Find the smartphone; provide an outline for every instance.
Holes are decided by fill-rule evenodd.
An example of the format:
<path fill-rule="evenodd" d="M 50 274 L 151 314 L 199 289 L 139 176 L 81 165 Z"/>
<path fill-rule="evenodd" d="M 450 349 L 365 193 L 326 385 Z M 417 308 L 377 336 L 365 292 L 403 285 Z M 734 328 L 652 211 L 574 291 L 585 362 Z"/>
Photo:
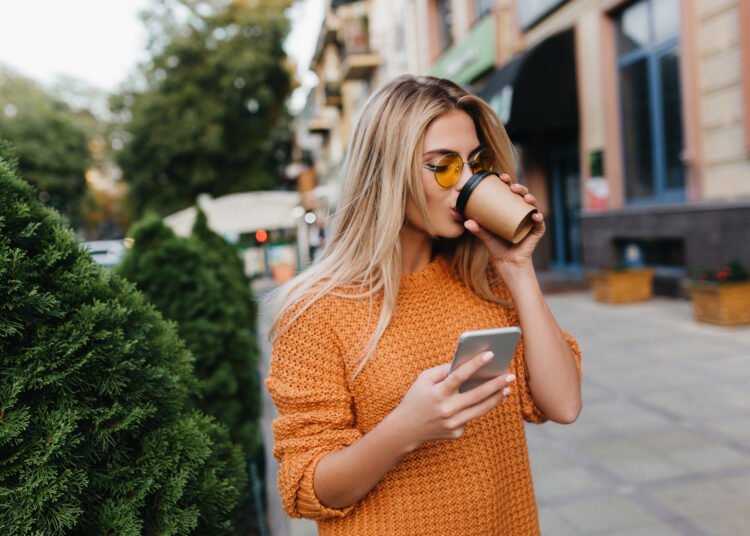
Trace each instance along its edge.
<path fill-rule="evenodd" d="M 494 355 L 493 359 L 482 367 L 460 386 L 459 392 L 465 392 L 493 378 L 506 373 L 521 336 L 521 329 L 516 326 L 470 331 L 461 334 L 455 351 L 451 367 L 451 372 L 470 359 L 480 353 L 487 351 L 492 351 Z"/>

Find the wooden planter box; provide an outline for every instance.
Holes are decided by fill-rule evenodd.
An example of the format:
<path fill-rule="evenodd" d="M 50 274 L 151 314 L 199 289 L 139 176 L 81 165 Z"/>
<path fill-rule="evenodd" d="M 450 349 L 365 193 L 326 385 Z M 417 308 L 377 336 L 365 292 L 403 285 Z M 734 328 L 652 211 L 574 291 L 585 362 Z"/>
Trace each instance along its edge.
<path fill-rule="evenodd" d="M 735 325 L 750 324 L 750 281 L 734 283 L 714 284 L 689 283 L 685 284 L 685 288 L 690 293 L 693 305 L 694 319 L 698 321 L 730 326 Z"/>
<path fill-rule="evenodd" d="M 592 271 L 587 274 L 595 300 L 599 302 L 618 304 L 646 301 L 652 298 L 654 269 L 632 269 L 617 271 L 612 270 Z"/>

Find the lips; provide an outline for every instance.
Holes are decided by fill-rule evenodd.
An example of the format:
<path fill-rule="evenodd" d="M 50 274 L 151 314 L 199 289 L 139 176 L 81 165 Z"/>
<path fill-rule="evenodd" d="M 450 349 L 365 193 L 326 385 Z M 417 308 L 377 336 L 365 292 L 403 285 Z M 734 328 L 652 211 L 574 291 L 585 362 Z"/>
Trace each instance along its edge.
<path fill-rule="evenodd" d="M 451 213 L 455 221 L 459 222 L 463 222 L 463 217 L 459 214 L 455 208 L 451 208 Z"/>

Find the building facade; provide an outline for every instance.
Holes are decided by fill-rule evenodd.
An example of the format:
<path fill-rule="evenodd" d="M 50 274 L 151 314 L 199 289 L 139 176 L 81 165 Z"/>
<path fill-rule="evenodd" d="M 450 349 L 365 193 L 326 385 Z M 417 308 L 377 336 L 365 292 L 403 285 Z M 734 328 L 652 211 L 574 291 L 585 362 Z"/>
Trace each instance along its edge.
<path fill-rule="evenodd" d="M 657 292 L 679 293 L 679 279 L 699 267 L 717 267 L 734 257 L 750 265 L 750 159 L 750 0 L 371 0 L 367 2 L 332 2 L 321 32 L 313 66 L 321 81 L 315 90 L 318 107 L 310 131 L 327 120 L 325 157 L 333 170 L 342 157 L 354 119 L 368 95 L 383 82 L 405 72 L 448 77 L 484 98 L 496 110 L 517 150 L 517 178 L 535 192 L 550 228 L 535 256 L 541 270 L 579 270 L 618 263 L 647 264 L 657 267 Z"/>

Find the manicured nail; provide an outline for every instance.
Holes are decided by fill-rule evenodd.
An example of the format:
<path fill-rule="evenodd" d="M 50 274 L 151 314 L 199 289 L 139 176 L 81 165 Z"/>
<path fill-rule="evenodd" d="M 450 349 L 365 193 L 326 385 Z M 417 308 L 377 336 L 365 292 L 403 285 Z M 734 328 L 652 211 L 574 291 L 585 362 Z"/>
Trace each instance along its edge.
<path fill-rule="evenodd" d="M 513 382 L 516 378 L 517 377 L 513 374 L 509 374 L 506 378 L 506 383 L 509 383 Z"/>
<path fill-rule="evenodd" d="M 507 387 L 503 389 L 503 394 L 504 396 L 508 396 L 510 392 L 511 391 L 509 387 Z"/>
<path fill-rule="evenodd" d="M 491 360 L 493 357 L 493 352 L 489 351 L 485 353 L 483 357 L 483 360 L 487 362 Z"/>

